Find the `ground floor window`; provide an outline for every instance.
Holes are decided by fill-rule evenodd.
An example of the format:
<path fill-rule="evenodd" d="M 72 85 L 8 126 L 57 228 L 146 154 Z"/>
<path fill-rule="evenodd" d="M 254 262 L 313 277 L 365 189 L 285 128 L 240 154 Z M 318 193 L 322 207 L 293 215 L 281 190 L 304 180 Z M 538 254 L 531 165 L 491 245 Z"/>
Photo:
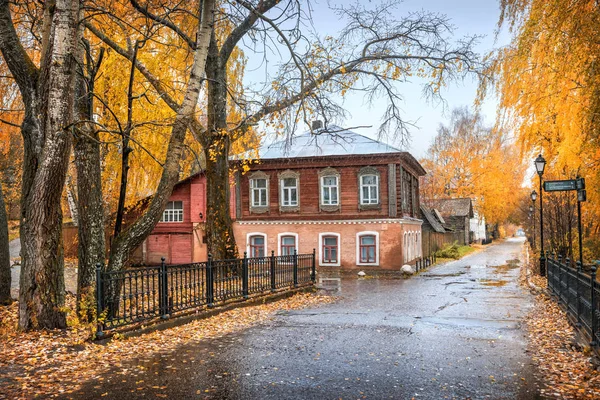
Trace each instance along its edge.
<path fill-rule="evenodd" d="M 338 245 L 339 245 L 337 236 L 323 236 L 322 241 L 322 262 L 325 264 L 333 264 L 338 263 L 338 253 L 339 255 Z"/>
<path fill-rule="evenodd" d="M 250 252 L 249 257 L 265 257 L 265 242 L 266 240 L 265 235 L 253 235 L 249 237 L 249 248 Z"/>
<path fill-rule="evenodd" d="M 379 232 L 375 231 L 364 231 L 356 233 L 356 263 L 360 265 L 379 265 Z"/>
<path fill-rule="evenodd" d="M 296 240 L 295 236 L 282 236 L 281 239 L 281 255 L 284 256 L 289 256 L 294 255 L 296 247 Z"/>
<path fill-rule="evenodd" d="M 360 258 L 360 263 L 376 263 L 376 239 L 374 235 L 364 235 L 359 237 L 359 241 L 360 251 L 359 250 Z"/>

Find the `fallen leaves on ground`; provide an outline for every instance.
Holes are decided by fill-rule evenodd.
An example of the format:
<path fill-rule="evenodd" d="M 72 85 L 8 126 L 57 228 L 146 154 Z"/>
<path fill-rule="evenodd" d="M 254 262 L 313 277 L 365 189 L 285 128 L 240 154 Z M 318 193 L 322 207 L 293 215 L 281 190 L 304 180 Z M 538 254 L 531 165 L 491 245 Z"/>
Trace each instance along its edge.
<path fill-rule="evenodd" d="M 542 292 L 535 297 L 535 307 L 525 320 L 530 342 L 530 348 L 533 360 L 536 364 L 539 371 L 539 377 L 544 386 L 541 390 L 543 396 L 549 398 L 572 399 L 595 399 L 600 398 L 600 373 L 594 368 L 589 348 L 582 351 L 575 341 L 576 332 L 569 322 L 565 313 L 554 299 Z M 542 289 L 546 287 L 546 279 L 536 274 L 529 276 L 529 281 Z"/>
<path fill-rule="evenodd" d="M 61 331 L 18 332 L 16 328 L 18 307 L 16 303 L 8 307 L 0 308 L 0 380 L 2 387 L 0 398 L 30 398 L 36 396 L 50 397 L 62 395 L 75 391 L 83 384 L 92 379 L 98 379 L 101 374 L 112 368 L 118 368 L 130 360 L 142 354 L 148 356 L 173 350 L 182 344 L 216 337 L 245 329 L 255 324 L 266 321 L 274 316 L 278 311 L 298 309 L 330 302 L 334 298 L 308 293 L 301 293 L 280 301 L 230 310 L 208 318 L 194 321 L 188 324 L 162 331 L 157 331 L 138 337 L 111 341 L 103 346 L 89 341 L 90 333 L 89 327 L 76 327 Z"/>

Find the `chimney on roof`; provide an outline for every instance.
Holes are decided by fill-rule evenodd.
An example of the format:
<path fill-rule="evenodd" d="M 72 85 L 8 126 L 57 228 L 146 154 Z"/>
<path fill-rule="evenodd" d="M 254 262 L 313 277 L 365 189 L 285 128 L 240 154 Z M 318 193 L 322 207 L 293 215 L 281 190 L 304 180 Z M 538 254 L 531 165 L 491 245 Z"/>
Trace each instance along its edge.
<path fill-rule="evenodd" d="M 320 120 L 316 120 L 312 121 L 312 131 L 314 132 L 319 130 L 323 128 L 323 122 Z"/>

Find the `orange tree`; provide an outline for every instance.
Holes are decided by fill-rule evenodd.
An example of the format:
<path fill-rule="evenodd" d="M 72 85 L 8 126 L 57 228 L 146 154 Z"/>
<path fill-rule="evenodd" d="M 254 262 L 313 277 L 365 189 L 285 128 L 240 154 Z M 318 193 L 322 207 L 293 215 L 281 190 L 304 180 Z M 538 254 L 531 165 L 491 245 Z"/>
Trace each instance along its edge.
<path fill-rule="evenodd" d="M 578 175 L 586 177 L 588 185 L 588 201 L 584 207 L 584 234 L 588 239 L 589 246 L 599 249 L 596 237 L 600 231 L 600 157 L 598 113 L 600 109 L 600 71 L 597 66 L 600 53 L 600 10 L 596 1 L 585 0 L 572 2 L 532 0 L 502 0 L 501 5 L 502 12 L 499 25 L 507 25 L 514 37 L 510 44 L 492 55 L 494 60 L 490 70 L 496 77 L 494 89 L 499 93 L 502 119 L 498 123 L 515 132 L 523 153 L 532 160 L 540 151 L 548 161 L 546 170 L 561 179 L 574 178 Z"/>
<path fill-rule="evenodd" d="M 506 222 L 511 216 L 521 200 L 520 189 L 522 184 L 525 168 L 515 147 L 504 132 L 485 126 L 480 113 L 473 113 L 466 108 L 453 109 L 449 125 L 440 125 L 438 132 L 422 163 L 428 173 L 423 179 L 422 196 L 425 202 L 441 198 L 472 198 L 479 214 L 485 217 L 488 224 L 499 224 Z"/>

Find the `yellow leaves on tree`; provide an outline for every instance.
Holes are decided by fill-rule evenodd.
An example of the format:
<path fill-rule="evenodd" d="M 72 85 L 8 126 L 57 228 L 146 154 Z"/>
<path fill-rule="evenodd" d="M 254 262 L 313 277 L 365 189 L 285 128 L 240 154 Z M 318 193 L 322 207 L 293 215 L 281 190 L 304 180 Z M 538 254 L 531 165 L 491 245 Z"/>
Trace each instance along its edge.
<path fill-rule="evenodd" d="M 600 9 L 596 1 L 585 0 L 566 3 L 558 0 L 502 0 L 499 25 L 507 25 L 514 36 L 510 45 L 495 53 L 491 71 L 497 76 L 495 88 L 499 94 L 503 127 L 515 131 L 524 154 L 534 155 L 541 151 L 548 162 L 547 170 L 559 179 L 570 179 L 578 175 L 586 177 L 588 185 L 588 202 L 585 207 L 592 210 L 593 217 L 586 220 L 591 232 L 598 232 L 597 220 L 600 215 L 600 154 L 598 141 L 600 133 L 598 114 L 600 110 L 600 70 L 597 65 L 600 52 Z"/>

